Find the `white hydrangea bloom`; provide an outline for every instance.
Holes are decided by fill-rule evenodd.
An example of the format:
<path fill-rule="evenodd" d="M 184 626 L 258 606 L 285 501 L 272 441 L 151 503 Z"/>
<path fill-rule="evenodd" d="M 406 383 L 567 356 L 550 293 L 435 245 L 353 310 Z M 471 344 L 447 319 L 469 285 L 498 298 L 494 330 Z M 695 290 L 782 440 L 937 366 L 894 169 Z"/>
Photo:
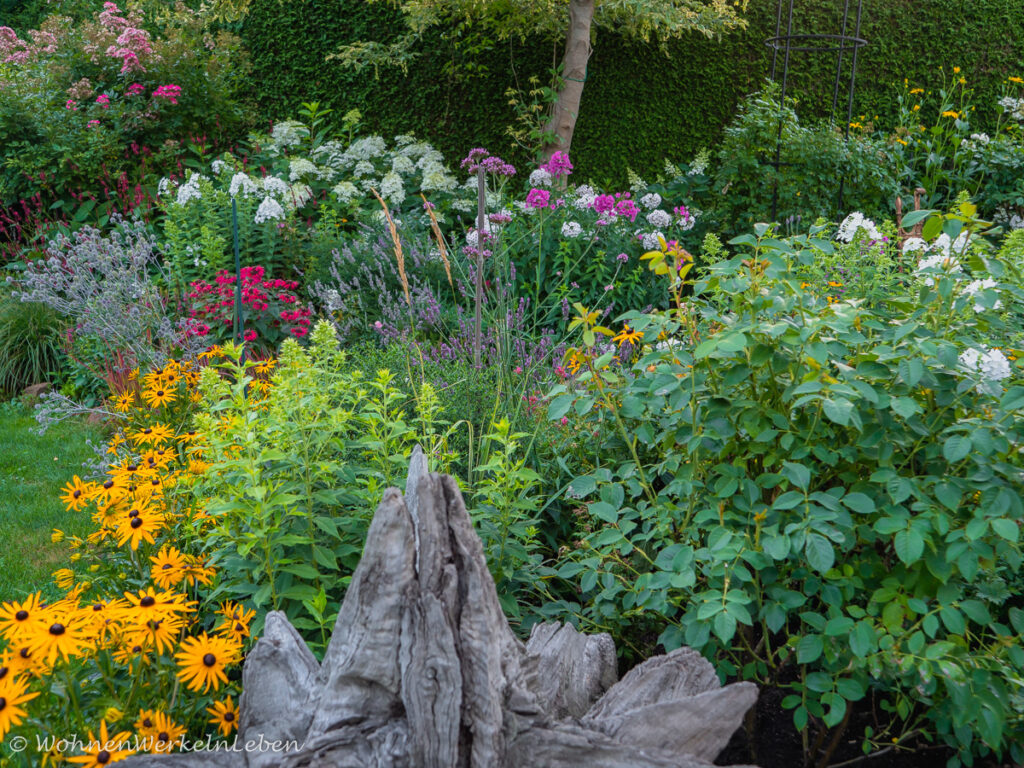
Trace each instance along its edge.
<path fill-rule="evenodd" d="M 416 169 L 415 163 L 408 157 L 404 155 L 395 155 L 392 160 L 392 172 L 399 174 L 412 174 Z"/>
<path fill-rule="evenodd" d="M 290 188 L 287 182 L 275 176 L 268 176 L 262 179 L 261 185 L 264 191 L 269 195 L 283 199 L 290 194 Z"/>
<path fill-rule="evenodd" d="M 633 193 L 637 193 L 646 188 L 648 185 L 633 169 L 627 166 L 627 177 L 630 189 Z"/>
<path fill-rule="evenodd" d="M 972 298 L 982 290 L 996 289 L 999 285 L 994 279 L 988 278 L 971 281 L 964 289 L 964 294 Z M 975 302 L 973 306 L 975 313 L 985 311 L 986 308 Z M 997 299 L 992 308 L 994 310 L 999 310 L 1002 306 L 1002 301 Z"/>
<path fill-rule="evenodd" d="M 267 196 L 260 205 L 254 218 L 255 223 L 260 224 L 272 220 L 283 220 L 285 217 L 285 212 L 281 205 L 272 197 Z"/>
<path fill-rule="evenodd" d="M 211 164 L 211 169 L 215 175 L 219 175 L 227 168 L 227 164 L 222 159 L 215 159 Z"/>
<path fill-rule="evenodd" d="M 561 228 L 561 233 L 563 237 L 573 239 L 579 236 L 582 232 L 582 227 L 577 221 L 565 221 Z"/>
<path fill-rule="evenodd" d="M 1024 98 L 1019 99 L 1009 96 L 999 99 L 998 104 L 1014 119 L 1020 121 L 1024 121 Z"/>
<path fill-rule="evenodd" d="M 444 160 L 444 156 L 438 151 L 428 145 L 424 145 L 426 148 L 422 154 L 416 162 L 416 166 L 425 172 L 429 166 L 441 166 L 443 169 Z"/>
<path fill-rule="evenodd" d="M 386 150 L 386 144 L 383 138 L 379 136 L 368 136 L 360 139 L 353 143 L 346 151 L 345 155 L 354 162 L 365 161 L 378 157 L 384 154 Z"/>
<path fill-rule="evenodd" d="M 240 191 L 246 197 L 256 194 L 258 190 L 258 186 L 245 172 L 239 171 L 233 175 L 230 183 L 229 192 L 232 197 L 237 197 Z"/>
<path fill-rule="evenodd" d="M 286 120 L 276 124 L 272 130 L 272 138 L 275 145 L 279 148 L 286 148 L 298 145 L 305 137 L 309 135 L 309 129 L 301 122 L 294 120 Z"/>
<path fill-rule="evenodd" d="M 176 201 L 177 205 L 182 206 L 186 205 L 192 200 L 197 200 L 201 199 L 202 195 L 199 184 L 201 178 L 205 178 L 198 174 L 191 174 L 185 183 L 180 186 L 177 191 Z"/>
<path fill-rule="evenodd" d="M 976 377 L 980 379 L 976 387 L 977 391 L 996 395 L 1002 389 L 997 383 L 1011 376 L 1012 371 L 1008 358 L 999 350 L 982 347 L 981 349 L 969 348 L 963 351 L 959 356 L 959 362 L 962 369 L 971 377 Z"/>
<path fill-rule="evenodd" d="M 642 196 L 639 201 L 642 206 L 648 209 L 654 209 L 661 205 L 662 201 L 662 197 L 657 193 L 652 192 Z"/>
<path fill-rule="evenodd" d="M 458 186 L 457 179 L 453 176 L 449 175 L 443 165 L 436 163 L 432 163 L 427 165 L 423 170 L 423 174 L 420 185 L 421 191 L 426 192 L 438 191 L 445 192 L 452 192 L 456 190 Z"/>
<path fill-rule="evenodd" d="M 690 165 L 690 169 L 688 175 L 700 175 L 705 173 L 708 167 L 710 159 L 710 154 L 707 148 L 703 148 L 698 153 Z"/>
<path fill-rule="evenodd" d="M 381 180 L 379 192 L 381 196 L 392 206 L 398 206 L 405 200 L 406 194 L 403 182 L 400 176 L 395 171 L 388 171 Z"/>
<path fill-rule="evenodd" d="M 290 161 L 289 180 L 293 182 L 307 176 L 319 177 L 319 172 L 315 164 L 306 158 L 297 158 Z"/>
<path fill-rule="evenodd" d="M 869 239 L 874 240 L 880 240 L 882 236 L 872 220 L 866 218 L 861 212 L 855 211 L 846 217 L 840 225 L 835 236 L 837 240 L 848 243 L 853 241 L 859 231 L 863 230 Z"/>
<path fill-rule="evenodd" d="M 647 250 L 657 250 L 661 248 L 660 240 L 664 238 L 663 232 L 658 231 L 642 234 L 642 241 L 643 247 Z"/>
<path fill-rule="evenodd" d="M 330 140 L 315 148 L 311 153 L 311 157 L 319 163 L 323 164 L 335 169 L 342 169 L 348 165 L 347 158 L 345 154 L 346 147 L 338 140 Z"/>
<path fill-rule="evenodd" d="M 343 181 L 333 187 L 332 191 L 337 197 L 342 204 L 347 204 L 357 197 L 362 196 L 359 190 L 355 185 L 348 181 Z"/>
<path fill-rule="evenodd" d="M 997 349 L 991 349 L 982 354 L 979 367 L 982 375 L 987 381 L 1001 381 L 1011 376 L 1012 371 L 1009 361 L 1003 353 Z"/>
<path fill-rule="evenodd" d="M 552 182 L 552 177 L 549 171 L 542 168 L 537 168 L 529 175 L 529 183 L 531 187 L 549 187 Z"/>
<path fill-rule="evenodd" d="M 647 214 L 646 219 L 649 224 L 657 229 L 669 227 L 672 223 L 672 215 L 665 211 L 660 209 L 656 209 Z"/>
<path fill-rule="evenodd" d="M 457 199 L 451 202 L 451 207 L 455 210 L 464 213 L 474 212 L 476 208 L 476 201 L 468 199 Z"/>
<path fill-rule="evenodd" d="M 373 164 L 366 160 L 356 162 L 353 172 L 355 178 L 359 179 L 367 177 L 375 174 L 376 170 Z"/>

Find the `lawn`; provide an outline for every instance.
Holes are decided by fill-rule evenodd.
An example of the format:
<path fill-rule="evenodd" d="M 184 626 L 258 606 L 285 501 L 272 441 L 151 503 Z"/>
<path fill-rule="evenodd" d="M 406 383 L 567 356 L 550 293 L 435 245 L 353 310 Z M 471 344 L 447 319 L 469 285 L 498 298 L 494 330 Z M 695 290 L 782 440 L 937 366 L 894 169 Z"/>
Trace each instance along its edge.
<path fill-rule="evenodd" d="M 79 421 L 67 422 L 53 426 L 40 436 L 30 410 L 14 402 L 0 405 L 0 602 L 23 596 L 40 588 L 47 594 L 57 594 L 51 580 L 51 572 L 66 563 L 67 544 L 51 542 L 52 529 L 58 528 L 70 534 L 88 534 L 90 520 L 84 513 L 67 512 L 59 499 L 60 489 L 75 474 L 82 474 L 82 466 L 92 453 L 85 440 L 90 437 L 97 441 L 101 432 Z"/>

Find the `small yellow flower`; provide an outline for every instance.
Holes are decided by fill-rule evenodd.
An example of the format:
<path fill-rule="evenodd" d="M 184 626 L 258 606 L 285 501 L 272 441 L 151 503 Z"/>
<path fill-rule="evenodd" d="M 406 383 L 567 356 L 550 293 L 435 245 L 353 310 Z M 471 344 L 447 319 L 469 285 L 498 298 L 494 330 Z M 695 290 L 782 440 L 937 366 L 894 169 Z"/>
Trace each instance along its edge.
<path fill-rule="evenodd" d="M 953 69 L 953 73 L 955 74 L 959 74 L 961 72 L 961 68 L 959 66 L 955 66 Z"/>
<path fill-rule="evenodd" d="M 956 111 L 952 110 L 949 110 L 942 112 L 941 117 L 955 118 L 960 118 L 960 113 Z"/>
<path fill-rule="evenodd" d="M 1014 76 L 1008 77 L 1008 82 L 1016 84 L 1024 84 L 1024 79 Z"/>
<path fill-rule="evenodd" d="M 921 94 L 925 93 L 923 88 L 914 88 L 909 91 L 909 93 L 913 95 Z"/>
<path fill-rule="evenodd" d="M 912 109 L 913 112 L 919 112 L 921 107 L 920 104 L 915 104 Z"/>

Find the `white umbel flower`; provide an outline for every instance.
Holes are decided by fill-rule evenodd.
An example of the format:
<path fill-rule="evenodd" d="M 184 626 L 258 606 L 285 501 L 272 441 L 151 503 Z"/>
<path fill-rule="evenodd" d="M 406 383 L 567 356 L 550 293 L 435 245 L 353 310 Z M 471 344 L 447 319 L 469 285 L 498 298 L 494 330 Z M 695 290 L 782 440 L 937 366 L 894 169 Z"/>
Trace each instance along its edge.
<path fill-rule="evenodd" d="M 995 289 L 998 287 L 998 283 L 994 280 L 990 278 L 985 278 L 972 281 L 964 288 L 964 294 L 972 298 L 981 291 Z M 984 312 L 986 308 L 974 301 L 973 308 L 976 313 Z M 999 310 L 1002 306 L 1002 302 L 997 299 L 992 308 L 994 310 Z"/>
<path fill-rule="evenodd" d="M 872 220 L 868 219 L 860 212 L 854 211 L 848 215 L 840 225 L 836 234 L 836 239 L 840 241 L 848 243 L 852 241 L 862 229 L 866 234 L 869 240 L 880 240 L 882 236 Z"/>

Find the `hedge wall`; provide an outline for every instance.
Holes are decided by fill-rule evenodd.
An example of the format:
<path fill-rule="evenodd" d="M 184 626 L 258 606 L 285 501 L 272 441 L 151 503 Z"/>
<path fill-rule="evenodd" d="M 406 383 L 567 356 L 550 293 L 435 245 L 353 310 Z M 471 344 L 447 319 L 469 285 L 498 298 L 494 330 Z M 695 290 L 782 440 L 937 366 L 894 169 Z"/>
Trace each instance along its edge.
<path fill-rule="evenodd" d="M 366 128 L 386 135 L 411 131 L 432 141 L 454 161 L 471 147 L 483 145 L 500 152 L 511 152 L 510 140 L 503 132 L 513 118 L 504 93 L 509 84 L 535 73 L 543 78 L 560 52 L 547 40 L 501 42 L 489 49 L 468 56 L 457 33 L 437 31 L 422 45 L 422 55 L 406 75 L 398 70 L 353 72 L 323 58 L 342 43 L 359 39 L 385 39 L 397 33 L 398 20 L 390 4 L 355 0 L 256 0 L 241 32 L 253 56 L 255 93 L 272 120 L 292 115 L 301 101 L 319 100 L 335 108 L 337 117 L 353 107 L 362 111 Z M 755 89 L 767 74 L 771 54 L 762 41 L 774 33 L 776 0 L 749 0 L 748 29 L 715 42 L 693 34 L 670 45 L 667 57 L 656 46 L 624 39 L 603 29 L 598 32 L 573 146 L 573 158 L 582 175 L 602 183 L 621 181 L 626 164 L 642 173 L 656 174 L 666 158 L 682 159 L 714 141 L 744 95 Z M 992 104 L 1006 75 L 1024 74 L 1024 18 L 1020 0 L 864 0 L 862 34 L 870 43 L 860 51 L 854 114 L 885 115 L 893 111 L 893 86 L 905 77 L 928 88 L 938 83 L 938 67 L 960 66 L 979 92 L 979 104 Z M 801 99 L 803 115 L 825 115 L 831 101 L 835 56 L 794 52 L 790 70 L 791 91 Z M 797 0 L 794 32 L 837 32 L 842 0 Z"/>

